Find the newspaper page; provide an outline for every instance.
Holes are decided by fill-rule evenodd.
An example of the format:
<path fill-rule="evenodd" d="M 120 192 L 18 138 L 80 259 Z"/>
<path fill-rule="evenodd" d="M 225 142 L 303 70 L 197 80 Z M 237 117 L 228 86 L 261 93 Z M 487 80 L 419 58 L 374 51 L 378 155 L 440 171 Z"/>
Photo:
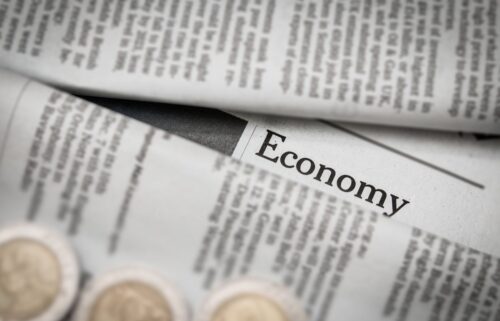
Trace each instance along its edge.
<path fill-rule="evenodd" d="M 1 224 L 22 218 L 51 226 L 69 235 L 81 255 L 84 267 L 90 276 L 116 266 L 138 262 L 158 267 L 173 279 L 196 308 L 210 289 L 224 281 L 242 275 L 255 276 L 283 284 L 302 302 L 311 320 L 498 320 L 500 316 L 500 259 L 418 229 L 392 221 L 343 199 L 282 178 L 162 131 L 11 73 L 0 72 L 0 106 L 3 116 L 0 120 L 1 153 L 0 158 L 0 203 L 2 207 Z"/>
<path fill-rule="evenodd" d="M 3 0 L 0 4 L 0 65 L 58 85 L 100 95 L 122 96 L 236 110 L 296 116 L 473 132 L 500 133 L 500 7 L 498 0 L 430 1 L 372 0 L 354 1 L 332 0 L 171 0 L 96 0 L 90 1 L 70 0 L 15 1 Z"/>
<path fill-rule="evenodd" d="M 335 123 L 243 114 L 232 115 L 221 111 L 178 107 L 152 103 L 87 97 L 93 101 L 164 129 L 257 166 L 293 179 L 327 193 L 340 193 L 346 200 L 380 213 L 394 220 L 412 225 L 486 252 L 500 256 L 498 229 L 500 225 L 499 205 L 500 177 L 500 136 L 487 136 L 397 129 Z"/>

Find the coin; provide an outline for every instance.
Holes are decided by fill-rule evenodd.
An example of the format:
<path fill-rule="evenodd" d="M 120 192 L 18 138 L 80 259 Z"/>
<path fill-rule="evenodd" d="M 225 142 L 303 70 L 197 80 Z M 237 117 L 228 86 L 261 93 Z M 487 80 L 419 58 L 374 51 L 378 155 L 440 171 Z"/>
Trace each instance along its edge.
<path fill-rule="evenodd" d="M 124 282 L 110 287 L 98 296 L 91 310 L 90 317 L 90 321 L 172 321 L 172 316 L 169 305 L 159 291 L 144 283 L 136 282 Z"/>
<path fill-rule="evenodd" d="M 301 305 L 286 288 L 271 282 L 261 279 L 245 277 L 225 283 L 210 293 L 197 314 L 196 321 L 305 321 L 306 317 Z"/>
<path fill-rule="evenodd" d="M 7 320 L 29 320 L 46 312 L 56 299 L 61 287 L 61 268 L 56 256 L 52 251 L 42 244 L 28 239 L 16 239 L 0 245 L 0 298 L 0 318 Z"/>
<path fill-rule="evenodd" d="M 56 233 L 38 226 L 27 224 L 9 226 L 0 231 L 0 321 L 49 321 L 61 319 L 73 303 L 78 285 L 79 277 L 79 270 L 75 255 L 65 240 Z"/>
<path fill-rule="evenodd" d="M 147 269 L 141 268 L 123 268 L 111 271 L 99 276 L 90 282 L 84 289 L 81 301 L 74 316 L 74 321 L 187 321 L 189 317 L 187 306 L 177 290 L 172 285 L 157 274 Z"/>
<path fill-rule="evenodd" d="M 287 321 L 287 318 L 281 308 L 274 302 L 263 296 L 252 294 L 244 294 L 233 298 L 222 304 L 218 310 L 214 313 L 213 321 L 245 321 L 249 320 L 256 321 Z"/>

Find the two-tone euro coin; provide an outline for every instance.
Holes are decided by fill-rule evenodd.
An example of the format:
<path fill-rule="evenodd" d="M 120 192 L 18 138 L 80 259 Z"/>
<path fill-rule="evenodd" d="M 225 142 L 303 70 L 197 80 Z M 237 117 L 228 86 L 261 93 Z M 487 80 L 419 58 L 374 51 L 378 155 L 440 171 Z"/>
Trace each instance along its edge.
<path fill-rule="evenodd" d="M 259 321 L 305 321 L 306 317 L 300 304 L 289 292 L 288 290 L 278 285 L 258 279 L 253 279 L 247 278 L 228 283 L 212 292 L 198 313 L 197 317 L 197 321 L 244 321 L 248 320 Z"/>
<path fill-rule="evenodd" d="M 173 285 L 154 272 L 141 268 L 128 268 L 111 271 L 98 277 L 90 282 L 85 288 L 73 320 L 78 321 L 189 321 L 189 314 L 187 306 L 182 297 Z"/>
<path fill-rule="evenodd" d="M 59 321 L 67 314 L 75 299 L 78 289 L 80 277 L 80 271 L 76 255 L 66 239 L 57 233 L 38 226 L 27 224 L 19 224 L 0 229 L 0 321 Z"/>

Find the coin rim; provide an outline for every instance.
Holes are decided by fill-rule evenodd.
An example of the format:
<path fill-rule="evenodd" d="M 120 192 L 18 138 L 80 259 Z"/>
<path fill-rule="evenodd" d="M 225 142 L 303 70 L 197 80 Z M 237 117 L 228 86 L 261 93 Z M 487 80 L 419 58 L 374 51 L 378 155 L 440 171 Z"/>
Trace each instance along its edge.
<path fill-rule="evenodd" d="M 72 321 L 88 321 L 90 316 L 91 311 L 96 301 L 103 292 L 114 286 L 124 282 L 136 282 L 143 283 L 157 290 L 163 297 L 167 303 L 173 317 L 173 321 L 188 321 L 190 316 L 189 309 L 185 300 L 175 286 L 157 273 L 147 268 L 135 267 L 127 267 L 106 272 L 87 283 L 82 292 L 80 301 L 73 316 Z"/>
<path fill-rule="evenodd" d="M 281 310 L 288 321 L 306 321 L 307 319 L 305 312 L 302 308 L 302 304 L 284 287 L 260 278 L 245 277 L 240 279 L 227 282 L 209 293 L 207 298 L 203 303 L 197 314 L 196 321 L 212 321 L 215 314 L 221 306 L 237 296 L 246 295 L 258 295 L 266 298 L 275 303 Z"/>
<path fill-rule="evenodd" d="M 19 239 L 28 239 L 42 244 L 52 251 L 60 266 L 61 277 L 60 290 L 50 307 L 40 315 L 29 320 L 30 321 L 49 321 L 60 320 L 68 313 L 76 298 L 79 286 L 80 274 L 80 266 L 75 252 L 68 240 L 60 234 L 47 228 L 37 225 L 21 223 L 23 224 L 15 224 L 0 228 L 0 245 Z M 0 321 L 3 321 L 1 317 Z"/>

